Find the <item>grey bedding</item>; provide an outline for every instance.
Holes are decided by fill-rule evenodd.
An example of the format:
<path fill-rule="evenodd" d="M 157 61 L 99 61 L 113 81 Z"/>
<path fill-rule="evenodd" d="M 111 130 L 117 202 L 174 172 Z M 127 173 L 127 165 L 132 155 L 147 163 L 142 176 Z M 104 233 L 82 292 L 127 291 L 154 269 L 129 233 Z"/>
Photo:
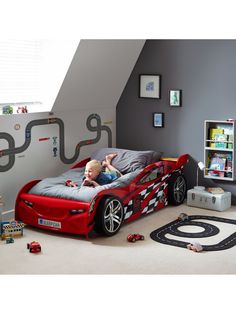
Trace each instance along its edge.
<path fill-rule="evenodd" d="M 75 200 L 86 202 L 90 202 L 95 195 L 99 192 L 106 189 L 112 188 L 123 187 L 129 184 L 137 175 L 141 170 L 137 170 L 133 172 L 126 174 L 109 184 L 101 186 L 95 187 L 81 186 L 85 168 L 75 168 L 77 169 L 72 169 L 66 172 L 61 175 L 56 177 L 46 178 L 41 181 L 32 188 L 29 192 L 29 194 L 33 194 L 66 199 Z M 77 185 L 77 187 L 67 187 L 65 184 L 67 180 L 73 180 Z"/>
<path fill-rule="evenodd" d="M 117 153 L 117 156 L 113 159 L 112 163 L 123 175 L 123 176 L 109 184 L 96 187 L 81 186 L 85 168 L 79 168 L 71 169 L 59 176 L 51 178 L 44 179 L 34 186 L 29 192 L 30 194 L 34 194 L 60 198 L 90 202 L 97 193 L 103 190 L 113 188 L 123 187 L 131 183 L 131 182 L 146 166 L 159 160 L 162 153 L 153 151 L 137 151 L 114 148 L 104 148 L 96 150 L 91 156 L 91 159 L 94 159 L 102 161 L 108 153 Z M 77 185 L 77 187 L 67 187 L 65 184 L 67 180 L 73 180 Z"/>

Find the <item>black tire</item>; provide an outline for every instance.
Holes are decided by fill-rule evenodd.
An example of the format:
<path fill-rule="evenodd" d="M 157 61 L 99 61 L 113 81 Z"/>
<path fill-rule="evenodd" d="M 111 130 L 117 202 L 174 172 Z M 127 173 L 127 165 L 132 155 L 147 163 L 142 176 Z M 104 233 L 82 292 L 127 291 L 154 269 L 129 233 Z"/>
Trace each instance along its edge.
<path fill-rule="evenodd" d="M 102 199 L 98 207 L 95 220 L 95 231 L 102 234 L 106 236 L 112 236 L 116 234 L 119 230 L 122 224 L 124 213 L 123 206 L 121 202 L 118 198 L 114 197 L 107 197 L 109 198 Z"/>
<path fill-rule="evenodd" d="M 185 199 L 186 195 L 187 186 L 185 177 L 183 175 L 177 174 L 179 175 L 173 175 L 170 179 L 168 185 L 168 202 L 173 205 L 177 206 L 183 203 L 184 199 Z"/>

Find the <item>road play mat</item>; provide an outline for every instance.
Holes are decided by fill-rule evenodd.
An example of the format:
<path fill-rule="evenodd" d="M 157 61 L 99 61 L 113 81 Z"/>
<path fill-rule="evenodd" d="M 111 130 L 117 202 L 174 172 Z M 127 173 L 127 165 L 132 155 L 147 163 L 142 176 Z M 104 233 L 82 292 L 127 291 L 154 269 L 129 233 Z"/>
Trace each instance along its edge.
<path fill-rule="evenodd" d="M 190 241 L 186 242 L 167 238 L 166 235 L 169 234 L 179 237 L 197 238 L 210 237 L 215 235 L 219 233 L 219 228 L 214 225 L 210 223 L 206 222 L 194 221 L 199 220 L 216 221 L 236 225 L 236 220 L 229 219 L 211 216 L 196 215 L 192 215 L 187 217 L 189 218 L 185 221 L 181 221 L 177 219 L 151 232 L 150 236 L 153 240 L 158 242 L 164 244 L 186 248 Z M 228 249 L 236 245 L 236 232 L 235 232 L 229 236 L 218 243 L 213 245 L 202 245 L 203 251 L 212 251 L 223 250 Z M 205 231 L 197 232 L 184 232 L 179 230 L 179 227 L 188 225 L 202 227 Z"/>

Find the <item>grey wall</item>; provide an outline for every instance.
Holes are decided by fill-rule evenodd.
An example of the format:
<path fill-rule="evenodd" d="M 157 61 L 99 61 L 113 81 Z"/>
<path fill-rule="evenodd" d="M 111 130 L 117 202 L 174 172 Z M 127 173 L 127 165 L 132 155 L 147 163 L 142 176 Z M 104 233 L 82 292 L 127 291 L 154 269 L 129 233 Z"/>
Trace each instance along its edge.
<path fill-rule="evenodd" d="M 217 119 L 222 120 L 230 118 L 236 118 L 236 40 L 147 40 L 134 69 L 119 101 L 117 108 L 117 146 L 122 148 L 139 149 L 151 149 L 163 151 L 165 156 L 177 156 L 184 153 L 190 153 L 191 160 L 186 169 L 189 187 L 196 184 L 196 168 L 195 161 L 203 161 L 204 154 L 203 128 L 205 119 Z M 139 99 L 139 74 L 158 74 L 162 75 L 161 94 L 161 99 Z M 174 108 L 169 106 L 169 89 L 181 89 L 183 94 L 181 108 Z M 235 182 L 228 182 L 205 180 L 201 178 L 204 185 L 208 186 L 218 185 L 233 193 L 233 203 L 235 203 L 236 189 Z M 152 112 L 165 112 L 165 127 L 161 129 L 152 127 Z"/>

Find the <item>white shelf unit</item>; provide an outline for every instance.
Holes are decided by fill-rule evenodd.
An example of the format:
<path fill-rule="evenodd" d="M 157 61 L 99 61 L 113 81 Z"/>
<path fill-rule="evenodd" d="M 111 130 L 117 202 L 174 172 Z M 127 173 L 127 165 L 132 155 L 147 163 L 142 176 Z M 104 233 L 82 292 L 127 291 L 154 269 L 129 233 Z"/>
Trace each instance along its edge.
<path fill-rule="evenodd" d="M 235 125 L 236 121 L 232 120 L 228 121 L 218 120 L 205 120 L 204 125 L 204 163 L 205 167 L 204 172 L 204 176 L 205 178 L 221 180 L 230 181 L 234 181 L 236 178 L 235 150 Z"/>

